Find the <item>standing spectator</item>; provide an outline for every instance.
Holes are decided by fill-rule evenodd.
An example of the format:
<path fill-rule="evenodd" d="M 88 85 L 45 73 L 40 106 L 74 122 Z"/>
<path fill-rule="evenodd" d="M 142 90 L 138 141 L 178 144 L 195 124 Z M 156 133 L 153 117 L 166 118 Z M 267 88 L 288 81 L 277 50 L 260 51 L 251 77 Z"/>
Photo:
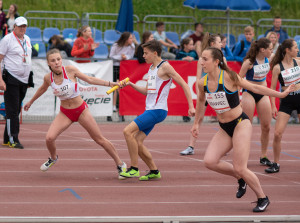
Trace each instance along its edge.
<path fill-rule="evenodd" d="M 194 28 L 195 26 L 195 31 L 192 35 L 188 36 L 193 39 L 195 47 L 195 49 L 198 55 L 199 58 L 201 54 L 201 44 L 203 40 L 204 36 L 203 29 L 203 24 L 201 23 L 195 23 Z"/>
<path fill-rule="evenodd" d="M 285 40 L 289 38 L 289 37 L 286 31 L 281 28 L 282 22 L 282 20 L 280 16 L 275 16 L 277 17 L 274 17 L 273 23 L 273 27 L 270 29 L 266 31 L 265 36 L 267 36 L 267 34 L 271 31 L 273 31 L 277 33 L 279 42 L 280 44 Z"/>
<path fill-rule="evenodd" d="M 72 46 L 68 43 L 69 42 L 64 41 L 62 36 L 54 35 L 50 38 L 49 42 L 51 45 L 50 44 L 50 49 L 54 49 L 55 48 L 59 50 L 59 51 L 63 51 L 63 53 L 61 52 L 62 57 L 71 57 Z M 64 55 L 66 56 L 63 56 Z"/>
<path fill-rule="evenodd" d="M 82 27 L 78 29 L 78 32 L 76 36 L 79 37 L 75 40 L 71 53 L 71 55 L 78 58 L 89 58 L 93 56 L 94 55 L 94 51 L 99 45 L 99 43 L 94 43 L 94 41 L 92 37 L 92 32 L 90 27 L 88 26 L 82 26 Z M 80 63 L 92 62 L 89 60 L 78 60 L 75 62 Z"/>
<path fill-rule="evenodd" d="M 26 94 L 29 83 L 29 79 L 31 68 L 31 57 L 32 51 L 29 37 L 25 34 L 27 26 L 27 20 L 23 17 L 19 17 L 15 20 L 14 31 L 3 38 L 0 43 L 0 62 L 2 62 L 3 67 L 1 68 L 2 72 L 0 72 L 0 90 L 4 90 L 4 98 L 6 114 L 6 123 L 3 140 L 3 145 L 5 145 L 14 148 L 23 149 L 24 147 L 20 142 L 18 137 L 19 133 L 19 116 L 21 109 L 21 104 Z"/>
<path fill-rule="evenodd" d="M 5 33 L 4 25 L 6 22 L 6 15 L 3 10 L 3 4 L 2 0 L 0 0 L 0 29 L 1 29 L 3 33 L 2 34 L 4 37 Z"/>
<path fill-rule="evenodd" d="M 194 60 L 198 60 L 198 55 L 194 49 L 194 43 L 192 38 L 186 38 L 181 41 L 181 49 L 176 55 L 176 59 L 181 60 L 189 61 L 190 62 Z M 192 119 L 188 116 L 183 116 L 183 120 L 184 122 L 188 122 Z"/>
<path fill-rule="evenodd" d="M 109 58 L 113 59 L 114 60 L 113 65 L 113 81 L 115 82 L 119 80 L 120 61 L 125 60 L 129 60 L 133 58 L 135 50 L 134 37 L 130 32 L 123 32 L 118 41 L 115 42 L 112 46 L 110 51 Z M 117 97 L 118 91 L 115 91 L 113 97 L 113 111 L 117 111 Z M 107 116 L 107 121 L 112 121 L 111 116 Z M 125 121 L 124 116 L 120 116 L 120 121 Z"/>
<path fill-rule="evenodd" d="M 273 54 L 275 54 L 277 50 L 279 45 L 278 38 L 277 34 L 274 32 L 272 31 L 268 33 L 266 37 L 266 38 L 270 40 L 273 46 Z"/>
<path fill-rule="evenodd" d="M 4 28 L 5 32 L 4 30 L 5 34 L 4 35 L 8 34 L 6 33 L 11 33 L 14 27 L 15 21 L 16 18 L 20 16 L 19 15 L 17 12 L 17 5 L 15 4 L 11 4 L 9 8 L 8 12 L 6 16 L 6 21 L 3 28 Z"/>
<path fill-rule="evenodd" d="M 167 53 L 167 48 L 172 48 L 178 49 L 178 46 L 172 41 L 166 37 L 166 34 L 164 30 L 165 30 L 165 26 L 163 22 L 158 22 L 157 21 L 156 26 L 157 31 L 154 32 L 154 39 L 158 41 L 162 44 L 163 48 L 162 55 L 160 56 L 164 59 L 175 59 L 176 55 L 172 53 L 168 52 Z"/>
<path fill-rule="evenodd" d="M 254 28 L 250 26 L 248 26 L 244 28 L 245 39 L 242 40 L 235 45 L 233 51 L 233 56 L 234 56 L 236 61 L 243 62 L 243 58 L 245 57 L 247 53 L 250 48 L 251 42 L 253 41 L 254 33 Z"/>
<path fill-rule="evenodd" d="M 220 33 L 221 42 L 222 44 L 221 49 L 223 53 L 223 54 L 227 61 L 232 61 L 234 60 L 234 56 L 233 56 L 232 52 L 227 45 L 227 39 L 225 35 L 221 35 Z"/>
<path fill-rule="evenodd" d="M 153 32 L 147 31 L 145 31 L 142 36 L 142 42 L 137 48 L 136 52 L 136 56 L 138 60 L 139 63 L 144 63 L 146 62 L 143 56 L 144 53 L 142 45 L 145 43 L 150 41 L 154 39 L 154 37 L 152 33 Z"/>

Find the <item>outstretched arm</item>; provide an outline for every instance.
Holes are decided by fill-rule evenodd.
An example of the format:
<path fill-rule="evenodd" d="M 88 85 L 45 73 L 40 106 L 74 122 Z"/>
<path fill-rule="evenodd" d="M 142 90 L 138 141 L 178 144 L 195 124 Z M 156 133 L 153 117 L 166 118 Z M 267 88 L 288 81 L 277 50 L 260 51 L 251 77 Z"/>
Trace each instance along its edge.
<path fill-rule="evenodd" d="M 24 110 L 27 111 L 28 111 L 31 106 L 34 102 L 36 100 L 47 91 L 47 90 L 50 85 L 50 75 L 48 74 L 44 76 L 44 81 L 43 83 L 38 89 L 34 95 L 29 102 L 28 101 L 24 107 Z"/>

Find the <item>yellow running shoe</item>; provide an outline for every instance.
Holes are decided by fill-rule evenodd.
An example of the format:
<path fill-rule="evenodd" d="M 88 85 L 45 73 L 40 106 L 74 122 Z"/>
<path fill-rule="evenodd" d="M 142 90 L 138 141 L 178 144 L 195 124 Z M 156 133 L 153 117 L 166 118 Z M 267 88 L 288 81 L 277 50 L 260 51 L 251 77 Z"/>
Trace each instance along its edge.
<path fill-rule="evenodd" d="M 159 171 L 157 174 L 156 174 L 150 171 L 144 176 L 142 176 L 138 179 L 141 181 L 147 181 L 153 179 L 160 179 L 161 177 L 161 175 Z"/>
<path fill-rule="evenodd" d="M 127 178 L 131 178 L 138 177 L 140 176 L 139 171 L 137 171 L 133 169 L 130 167 L 126 172 L 122 172 L 121 171 L 120 176 L 125 178 L 122 179 Z"/>

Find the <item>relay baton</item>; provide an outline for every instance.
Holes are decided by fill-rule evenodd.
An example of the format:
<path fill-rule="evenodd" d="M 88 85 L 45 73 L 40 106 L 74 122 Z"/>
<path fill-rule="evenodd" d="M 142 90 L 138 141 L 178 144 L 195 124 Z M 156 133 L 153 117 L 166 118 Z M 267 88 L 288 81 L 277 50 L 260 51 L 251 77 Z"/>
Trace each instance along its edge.
<path fill-rule="evenodd" d="M 108 95 L 118 89 L 120 87 L 117 85 L 113 87 L 107 91 L 106 92 Z M 125 81 L 127 83 L 129 81 L 129 77 L 128 77 L 123 80 L 121 81 Z"/>

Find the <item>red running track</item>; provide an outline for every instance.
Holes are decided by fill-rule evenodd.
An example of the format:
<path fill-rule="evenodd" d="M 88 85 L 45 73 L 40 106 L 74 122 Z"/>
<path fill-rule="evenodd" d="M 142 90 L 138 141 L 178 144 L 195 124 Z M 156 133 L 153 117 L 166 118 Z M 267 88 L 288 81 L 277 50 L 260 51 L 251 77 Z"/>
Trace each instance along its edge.
<path fill-rule="evenodd" d="M 201 128 L 201 137 L 197 140 L 196 153 L 192 156 L 180 156 L 179 152 L 187 146 L 189 139 L 189 131 L 191 124 L 179 123 L 175 124 L 165 123 L 156 126 L 145 142 L 162 174 L 162 179 L 157 181 L 141 182 L 136 179 L 118 180 L 115 166 L 112 160 L 88 135 L 80 125 L 74 124 L 58 138 L 57 143 L 59 161 L 49 171 L 44 173 L 39 170 L 40 165 L 47 160 L 48 154 L 44 140 L 49 124 L 31 124 L 23 123 L 21 127 L 20 139 L 25 148 L 24 150 L 12 149 L 2 146 L 0 152 L 1 167 L 0 172 L 0 216 L 24 217 L 41 216 L 59 217 L 64 216 L 208 216 L 217 216 L 300 215 L 300 142 L 299 137 L 300 125 L 288 125 L 282 141 L 281 169 L 279 173 L 270 175 L 264 173 L 265 167 L 259 165 L 260 138 L 260 126 L 253 126 L 252 147 L 248 167 L 258 175 L 265 193 L 270 197 L 271 203 L 266 212 L 259 214 L 251 212 L 254 206 L 251 202 L 256 201 L 255 195 L 249 187 L 245 196 L 239 200 L 235 198 L 237 183 L 235 179 L 211 171 L 205 168 L 202 161 L 206 146 L 218 128 L 218 124 L 204 124 Z M 98 125 L 105 136 L 112 141 L 122 159 L 129 165 L 129 157 L 122 131 L 126 124 L 122 123 L 102 124 Z M 271 147 L 273 137 L 274 125 L 270 136 L 270 143 L 269 158 L 273 158 Z M 140 165 L 141 175 L 148 169 L 141 160 Z M 224 159 L 232 160 L 230 152 Z M 0 131 L 3 132 L 4 125 L 0 125 Z"/>

